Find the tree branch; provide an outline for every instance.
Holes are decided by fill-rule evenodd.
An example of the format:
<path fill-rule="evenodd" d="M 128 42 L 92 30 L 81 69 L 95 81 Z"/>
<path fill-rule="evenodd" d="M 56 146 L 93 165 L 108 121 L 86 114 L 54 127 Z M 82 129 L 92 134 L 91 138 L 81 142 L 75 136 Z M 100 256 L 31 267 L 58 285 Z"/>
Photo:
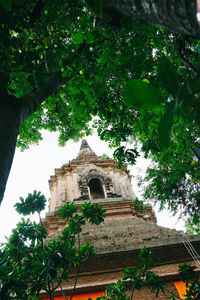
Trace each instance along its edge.
<path fill-rule="evenodd" d="M 139 0 L 111 0 L 109 1 L 105 0 L 101 0 L 103 7 L 103 13 L 108 14 L 112 21 L 115 21 L 118 17 L 117 12 L 120 12 L 122 16 L 128 16 L 159 27 L 163 27 L 170 31 L 172 31 L 197 38 L 200 38 L 200 27 L 196 16 L 197 12 L 196 1 L 194 0 Z"/>
<path fill-rule="evenodd" d="M 134 285 L 133 284 L 131 292 L 131 296 L 130 300 L 133 300 L 134 289 Z"/>
<path fill-rule="evenodd" d="M 78 276 L 80 268 L 80 262 L 79 260 L 79 264 L 77 268 L 76 276 L 74 284 L 74 286 L 71 297 L 70 296 L 70 300 L 71 300 L 74 295 L 75 291 L 78 278 Z M 78 232 L 78 238 L 79 252 L 80 254 L 80 236 Z"/>
<path fill-rule="evenodd" d="M 185 39 L 184 37 L 180 37 L 179 42 L 179 53 L 181 60 L 186 67 L 190 70 L 191 70 L 194 75 L 196 76 L 197 74 L 197 70 L 195 70 L 194 66 L 190 63 L 188 59 L 185 55 Z"/>
<path fill-rule="evenodd" d="M 63 268 L 63 270 L 58 280 L 57 279 L 57 284 L 54 288 L 55 291 L 59 286 L 61 286 L 63 276 L 67 268 L 65 268 L 67 267 Z M 68 269 L 70 268 L 71 264 L 69 264 Z"/>
<path fill-rule="evenodd" d="M 181 299 L 175 292 L 171 291 L 167 288 L 165 287 L 166 290 L 174 297 L 179 300 L 181 300 Z"/>
<path fill-rule="evenodd" d="M 60 283 L 59 287 L 60 285 L 61 292 L 63 296 L 66 300 L 68 300 L 68 298 L 66 297 L 62 288 L 62 285 Z"/>
<path fill-rule="evenodd" d="M 44 6 L 44 4 L 42 0 L 39 0 L 36 4 L 33 10 L 30 15 L 30 24 L 32 24 L 33 25 L 39 16 Z"/>
<path fill-rule="evenodd" d="M 34 73 L 29 71 L 23 70 L 17 70 L 11 69 L 13 70 L 6 70 L 2 72 L 10 73 L 14 72 L 21 73 L 25 73 L 32 74 Z M 48 72 L 48 73 L 35 72 L 34 75 L 37 74 L 35 75 L 49 76 L 53 76 L 55 77 L 57 73 L 52 73 Z"/>
<path fill-rule="evenodd" d="M 68 77 L 62 78 L 62 74 L 60 70 L 55 73 L 55 76 L 48 75 L 48 77 L 46 81 L 43 86 L 39 89 L 39 91 L 34 92 L 32 91 L 26 95 L 21 98 L 20 97 L 20 102 L 22 110 L 20 124 L 21 124 L 33 113 L 34 113 L 44 100 L 48 98 L 51 95 L 58 89 L 67 83 L 71 77 Z M 83 50 L 86 43 L 85 40 L 80 46 L 75 54 L 71 58 L 71 60 L 76 59 L 74 58 L 78 57 Z M 64 58 L 63 62 L 63 64 L 65 60 Z"/>
<path fill-rule="evenodd" d="M 68 77 L 64 78 L 61 77 L 61 73 L 59 70 L 54 77 L 50 76 L 48 78 L 45 83 L 43 87 L 40 88 L 38 92 L 31 92 L 21 98 L 22 111 L 20 123 L 21 123 L 33 113 L 34 113 L 44 100 L 48 98 L 51 95 L 59 88 L 68 82 L 69 78 Z"/>
<path fill-rule="evenodd" d="M 20 101 L 13 96 L 9 95 L 1 94 L 0 97 L 1 106 L 0 115 L 0 133 L 1 131 L 0 140 L 0 204 L 2 200 L 4 193 L 7 180 L 9 174 L 13 159 L 14 153 L 16 146 L 17 137 L 20 123 Z"/>

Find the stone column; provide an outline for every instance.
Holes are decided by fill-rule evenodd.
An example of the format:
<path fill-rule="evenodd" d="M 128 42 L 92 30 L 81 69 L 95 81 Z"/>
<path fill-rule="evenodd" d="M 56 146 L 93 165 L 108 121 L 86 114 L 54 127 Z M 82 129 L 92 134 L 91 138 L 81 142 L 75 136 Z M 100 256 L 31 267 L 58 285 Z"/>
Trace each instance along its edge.
<path fill-rule="evenodd" d="M 71 196 L 70 181 L 70 173 L 67 173 L 66 176 L 66 188 L 67 200 L 66 198 L 67 202 L 71 202 Z"/>
<path fill-rule="evenodd" d="M 74 199 L 76 199 L 80 196 L 79 193 L 78 178 L 78 177 L 77 173 L 73 173 L 73 180 L 74 194 Z"/>
<path fill-rule="evenodd" d="M 115 186 L 116 194 L 118 194 L 122 196 L 123 196 L 123 192 L 121 188 L 121 179 L 120 181 L 121 177 L 121 173 L 120 175 L 119 171 L 115 173 L 114 172 L 115 180 Z"/>
<path fill-rule="evenodd" d="M 62 189 L 61 185 L 62 186 L 61 180 L 63 179 L 59 176 L 57 182 L 57 200 L 56 207 L 58 207 L 62 205 L 62 198 L 61 197 Z"/>
<path fill-rule="evenodd" d="M 55 209 L 57 201 L 57 182 L 54 182 L 50 192 L 51 194 L 49 202 L 49 211 L 51 212 L 55 211 Z"/>

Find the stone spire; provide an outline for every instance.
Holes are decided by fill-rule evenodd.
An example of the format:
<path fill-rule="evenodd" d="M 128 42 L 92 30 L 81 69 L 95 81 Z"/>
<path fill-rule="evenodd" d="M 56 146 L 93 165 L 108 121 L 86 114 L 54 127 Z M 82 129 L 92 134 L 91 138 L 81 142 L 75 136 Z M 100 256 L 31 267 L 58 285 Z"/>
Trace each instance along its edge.
<path fill-rule="evenodd" d="M 83 139 L 81 145 L 80 150 L 76 158 L 76 159 L 85 158 L 83 159 L 88 158 L 96 158 L 97 156 L 94 152 L 90 147 L 88 144 L 87 140 L 85 139 Z"/>

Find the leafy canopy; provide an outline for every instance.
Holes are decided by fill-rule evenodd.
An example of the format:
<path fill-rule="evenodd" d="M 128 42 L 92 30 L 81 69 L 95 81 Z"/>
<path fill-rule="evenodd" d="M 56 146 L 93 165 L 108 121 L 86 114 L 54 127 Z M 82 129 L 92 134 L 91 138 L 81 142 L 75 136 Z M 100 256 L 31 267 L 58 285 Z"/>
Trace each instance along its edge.
<path fill-rule="evenodd" d="M 101 139 L 109 142 L 110 146 L 118 148 L 115 153 L 115 158 L 119 161 L 119 165 L 126 163 L 134 164 L 138 155 L 138 149 L 127 149 L 125 145 L 129 142 L 141 143 L 145 157 L 151 157 L 155 165 L 149 168 L 147 178 L 149 184 L 144 196 L 151 200 L 160 201 L 162 208 L 165 203 L 175 212 L 181 205 L 184 214 L 189 216 L 194 223 L 199 223 L 199 201 L 200 197 L 199 166 L 194 159 L 191 149 L 199 146 L 199 115 L 200 111 L 199 98 L 200 86 L 199 41 L 147 25 L 135 20 L 124 17 L 120 20 L 120 29 L 116 30 L 102 22 L 99 11 L 98 17 L 94 15 L 94 10 L 83 1 L 44 0 L 36 1 L 10 0 L 6 2 L 2 0 L 0 4 L 0 52 L 1 58 L 0 65 L 1 99 L 6 92 L 13 95 L 19 100 L 30 91 L 38 91 L 48 77 L 56 79 L 57 71 L 68 81 L 47 98 L 37 110 L 21 125 L 17 144 L 24 150 L 32 143 L 37 143 L 42 139 L 41 129 L 60 132 L 59 141 L 61 146 L 71 138 L 76 140 L 83 136 L 91 133 L 90 123 L 95 115 L 94 125 Z"/>

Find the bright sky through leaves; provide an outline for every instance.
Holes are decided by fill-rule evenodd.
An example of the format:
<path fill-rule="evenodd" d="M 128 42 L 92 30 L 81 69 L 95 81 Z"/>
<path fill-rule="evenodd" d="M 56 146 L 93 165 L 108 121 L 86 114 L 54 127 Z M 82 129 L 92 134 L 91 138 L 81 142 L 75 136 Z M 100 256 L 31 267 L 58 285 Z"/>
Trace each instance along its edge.
<path fill-rule="evenodd" d="M 76 143 L 69 141 L 65 147 L 59 147 L 57 143 L 57 134 L 45 132 L 43 133 L 44 139 L 39 146 L 31 146 L 29 150 L 22 152 L 18 149 L 16 151 L 13 166 L 5 194 L 5 201 L 3 201 L 0 210 L 0 226 L 1 230 L 0 235 L 0 242 L 4 241 L 4 237 L 5 235 L 9 236 L 16 223 L 19 222 L 20 218 L 13 206 L 18 200 L 20 196 L 26 197 L 28 193 L 32 193 L 34 189 L 42 192 L 46 197 L 48 199 L 50 195 L 49 191 L 48 182 L 50 175 L 54 175 L 54 168 L 58 168 L 69 161 L 75 158 L 80 148 L 80 142 Z M 112 157 L 112 151 L 105 142 L 101 141 L 96 135 L 87 137 L 87 141 L 91 147 L 98 156 L 105 153 Z M 158 224 L 167 227 L 175 227 L 179 229 L 183 229 L 182 224 L 177 222 L 176 218 L 170 216 L 166 210 L 161 213 L 157 214 Z M 142 172 L 143 172 L 147 165 L 147 161 L 140 158 L 139 157 L 137 165 L 131 168 L 131 174 L 136 176 Z M 139 190 L 135 176 L 132 181 L 132 185 L 135 193 L 139 197 Z"/>

